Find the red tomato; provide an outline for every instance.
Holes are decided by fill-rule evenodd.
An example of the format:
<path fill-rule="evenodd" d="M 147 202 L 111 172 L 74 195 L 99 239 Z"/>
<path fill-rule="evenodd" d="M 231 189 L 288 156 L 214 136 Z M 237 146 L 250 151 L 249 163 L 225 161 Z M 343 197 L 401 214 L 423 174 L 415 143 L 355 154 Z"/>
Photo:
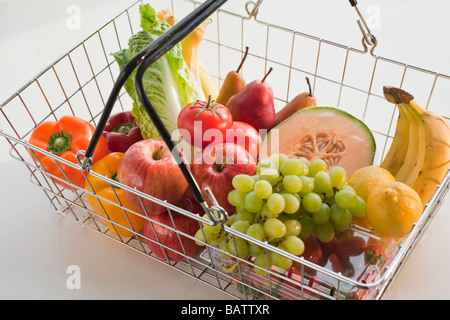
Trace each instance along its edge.
<path fill-rule="evenodd" d="M 178 118 L 178 128 L 184 140 L 197 147 L 205 148 L 207 146 L 212 143 L 223 143 L 226 139 L 226 131 L 232 127 L 233 123 L 233 119 L 231 113 L 228 108 L 209 99 L 208 101 L 199 101 L 186 105 L 180 112 Z"/>
<path fill-rule="evenodd" d="M 262 138 L 258 131 L 252 126 L 244 122 L 238 121 L 234 121 L 231 129 L 227 131 L 226 143 L 227 142 L 242 145 L 254 158 L 256 162 L 257 160 L 262 143 Z"/>

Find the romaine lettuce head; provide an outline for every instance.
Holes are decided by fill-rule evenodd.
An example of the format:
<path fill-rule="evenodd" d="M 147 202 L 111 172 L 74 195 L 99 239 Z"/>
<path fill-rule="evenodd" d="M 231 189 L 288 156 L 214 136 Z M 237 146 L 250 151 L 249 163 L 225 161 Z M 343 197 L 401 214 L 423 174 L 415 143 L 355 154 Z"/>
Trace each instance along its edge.
<path fill-rule="evenodd" d="M 142 80 L 145 91 L 155 109 L 166 127 L 170 133 L 177 129 L 177 120 L 179 112 L 183 107 L 192 102 L 205 99 L 202 90 L 185 62 L 182 55 L 182 45 L 178 43 L 163 56 L 150 66 L 145 72 Z M 141 22 L 142 31 L 138 32 L 129 39 L 129 48 L 117 52 L 112 54 L 121 69 L 137 54 L 167 31 L 171 26 L 165 22 L 157 18 L 155 11 L 149 4 L 140 6 Z M 162 138 L 144 108 L 135 91 L 135 75 L 138 69 L 135 69 L 123 86 L 134 102 L 132 110 L 132 115 L 136 118 L 144 139 L 152 138 L 157 139 Z"/>

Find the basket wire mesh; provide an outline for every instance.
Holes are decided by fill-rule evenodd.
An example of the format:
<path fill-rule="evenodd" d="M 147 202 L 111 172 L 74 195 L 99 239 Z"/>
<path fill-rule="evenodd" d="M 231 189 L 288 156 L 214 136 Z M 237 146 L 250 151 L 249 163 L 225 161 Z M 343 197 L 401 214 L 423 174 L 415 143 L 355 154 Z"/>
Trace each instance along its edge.
<path fill-rule="evenodd" d="M 380 299 L 389 287 L 439 209 L 450 183 L 448 174 L 408 236 L 399 244 L 390 244 L 389 263 L 375 279 L 352 279 L 281 251 L 276 252 L 292 259 L 299 264 L 300 276 L 296 279 L 277 270 L 269 270 L 266 278 L 253 273 L 253 262 L 234 257 L 241 262 L 236 265 L 233 274 L 226 270 L 227 262 L 220 255 L 221 249 L 206 243 L 203 253 L 193 258 L 187 255 L 183 245 L 182 237 L 198 240 L 177 229 L 173 214 L 181 214 L 197 221 L 200 229 L 211 222 L 199 214 L 195 214 L 90 171 L 89 174 L 107 182 L 111 188 L 119 187 L 139 195 L 144 213 L 130 211 L 158 225 L 145 210 L 142 200 L 150 200 L 166 207 L 171 217 L 172 226 L 163 225 L 177 234 L 182 249 L 175 251 L 185 259 L 173 262 L 167 253 L 173 249 L 134 230 L 129 218 L 130 209 L 122 207 L 116 194 L 119 205 L 128 221 L 127 225 L 109 220 L 113 228 L 106 227 L 104 220 L 108 215 L 105 209 L 103 217 L 91 209 L 85 198 L 88 193 L 103 201 L 111 201 L 74 185 L 64 172 L 62 164 L 88 174 L 79 164 L 72 163 L 26 142 L 34 128 L 44 121 L 55 120 L 66 114 L 79 116 L 98 126 L 109 96 L 119 74 L 118 68 L 110 53 L 126 47 L 129 37 L 139 30 L 139 6 L 143 1 L 136 1 L 79 44 L 51 64 L 0 105 L 0 133 L 9 143 L 11 157 L 23 163 L 29 171 L 30 181 L 41 189 L 49 200 L 51 208 L 56 212 L 137 251 L 222 291 L 237 299 L 345 299 L 357 291 L 363 292 L 365 299 Z M 450 91 L 450 77 L 445 75 L 377 56 L 364 40 L 362 50 L 346 46 L 256 19 L 259 3 L 246 5 L 248 16 L 243 16 L 220 8 L 211 16 L 217 22 L 210 25 L 202 46 L 201 57 L 219 87 L 228 72 L 243 55 L 247 46 L 251 47 L 243 73 L 246 78 L 258 78 L 272 66 L 276 109 L 284 106 L 298 91 L 305 76 L 311 77 L 314 94 L 322 99 L 321 104 L 335 106 L 349 112 L 367 123 L 374 135 L 378 146 L 376 162 L 380 161 L 388 150 L 394 133 L 397 116 L 395 107 L 385 101 L 381 89 L 388 79 L 390 85 L 419 89 L 417 99 L 424 102 L 425 107 L 449 119 L 448 110 L 442 109 Z M 157 9 L 170 8 L 180 19 L 199 7 L 201 3 L 189 0 L 147 1 Z M 63 174 L 64 180 L 45 170 L 35 153 L 41 153 L 55 160 Z M 133 102 L 122 88 L 115 102 L 117 112 L 129 110 Z M 271 250 L 268 245 L 224 226 L 233 239 L 237 236 Z M 157 242 L 163 249 L 165 259 L 157 258 L 147 245 L 146 241 Z M 370 231 L 354 226 L 355 231 L 365 238 L 376 237 Z M 134 234 L 130 237 L 122 237 L 117 230 L 118 226 Z M 67 183 L 71 188 L 62 188 L 56 181 Z M 255 31 L 264 36 L 251 38 Z M 423 90 L 428 85 L 429 91 Z"/>

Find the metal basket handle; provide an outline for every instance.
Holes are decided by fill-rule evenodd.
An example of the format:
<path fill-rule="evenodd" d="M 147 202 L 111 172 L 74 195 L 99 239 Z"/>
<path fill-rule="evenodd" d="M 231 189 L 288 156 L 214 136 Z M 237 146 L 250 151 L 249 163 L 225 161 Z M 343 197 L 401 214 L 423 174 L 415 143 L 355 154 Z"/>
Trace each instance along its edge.
<path fill-rule="evenodd" d="M 142 104 L 152 121 L 175 158 L 197 202 L 202 205 L 204 210 L 214 224 L 223 223 L 228 219 L 228 214 L 217 202 L 213 194 L 208 188 L 205 190 L 212 204 L 211 208 L 208 206 L 202 192 L 195 179 L 189 167 L 175 143 L 173 142 L 170 134 L 146 94 L 142 81 L 143 75 L 148 68 L 184 38 L 224 4 L 228 0 L 208 0 L 194 10 L 181 21 L 135 56 L 124 66 L 119 75 L 106 104 L 94 133 L 86 150 L 81 152 L 77 155 L 80 163 L 83 169 L 90 169 L 95 148 L 101 136 L 116 100 L 123 85 L 134 70 L 139 66 L 136 74 L 135 81 L 136 92 Z M 349 0 L 352 7 L 356 9 L 361 19 L 357 21 L 364 36 L 363 40 L 372 46 L 376 45 L 376 39 L 372 35 L 362 15 L 357 6 L 357 0 Z M 248 19 L 256 18 L 259 8 L 264 0 L 259 0 L 255 3 L 251 1 L 247 2 L 245 7 L 248 14 Z M 211 214 L 214 210 L 216 215 Z"/>
<path fill-rule="evenodd" d="M 214 224 L 223 223 L 228 219 L 228 214 L 217 202 L 210 189 L 205 190 L 211 201 L 213 206 L 209 207 L 188 165 L 185 161 L 175 143 L 173 142 L 169 133 L 145 92 L 142 81 L 143 76 L 148 67 L 160 58 L 202 23 L 206 19 L 223 5 L 228 0 L 208 0 L 188 15 L 164 34 L 149 45 L 130 60 L 121 71 L 116 81 L 88 146 L 85 152 L 83 151 L 78 154 L 78 159 L 83 169 L 90 169 L 93 162 L 92 158 L 94 153 L 95 148 L 100 138 L 121 89 L 124 84 L 133 71 L 140 65 L 135 78 L 136 91 L 146 111 L 163 139 L 174 156 L 197 202 L 202 205 L 205 212 Z M 216 215 L 210 214 L 215 211 Z"/>
<path fill-rule="evenodd" d="M 370 53 L 374 57 L 374 50 L 378 43 L 377 39 L 372 33 L 364 17 L 358 7 L 357 0 L 349 0 L 350 5 L 355 9 L 357 14 L 359 18 L 357 21 L 358 26 L 363 36 L 362 40 L 362 44 L 364 48 L 364 53 L 367 53 L 369 51 L 368 47 L 371 46 Z M 261 5 L 264 0 L 257 0 L 256 2 L 252 1 L 246 2 L 245 8 L 248 15 L 247 19 L 253 18 L 257 21 L 257 16 Z"/>
<path fill-rule="evenodd" d="M 374 50 L 378 43 L 378 42 L 376 38 L 372 33 L 366 21 L 358 7 L 357 0 L 349 0 L 350 4 L 356 11 L 360 19 L 356 21 L 363 35 L 363 40 L 362 38 L 364 48 L 366 53 L 368 51 L 367 46 L 367 45 L 372 46 L 370 52 L 373 57 L 374 53 Z"/>

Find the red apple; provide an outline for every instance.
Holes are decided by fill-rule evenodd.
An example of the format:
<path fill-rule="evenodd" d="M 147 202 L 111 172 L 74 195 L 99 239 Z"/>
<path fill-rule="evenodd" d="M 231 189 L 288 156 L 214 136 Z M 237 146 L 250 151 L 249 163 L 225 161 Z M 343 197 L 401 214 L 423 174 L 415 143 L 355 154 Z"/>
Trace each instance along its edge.
<path fill-rule="evenodd" d="M 203 216 L 204 212 L 205 213 L 203 208 L 196 200 L 193 196 L 189 188 L 181 201 L 178 206 L 183 209 L 192 213 Z"/>
<path fill-rule="evenodd" d="M 125 153 L 118 168 L 118 181 L 123 184 L 161 200 L 166 200 L 168 203 L 177 205 L 182 199 L 188 187 L 188 184 L 169 148 L 167 146 L 164 141 L 155 139 L 146 139 L 133 144 Z M 132 192 L 126 191 L 127 196 L 132 204 L 139 208 L 143 205 L 149 215 L 155 215 L 164 213 L 167 209 L 153 201 L 143 198 L 141 203 L 139 196 Z"/>
<path fill-rule="evenodd" d="M 196 157 L 191 165 L 192 172 L 209 205 L 211 204 L 204 189 L 208 186 L 217 200 L 218 204 L 224 208 L 229 213 L 234 212 L 235 208 L 228 201 L 228 193 L 233 190 L 232 181 L 233 177 L 239 174 L 244 174 L 253 175 L 257 173 L 256 162 L 251 154 L 242 146 L 231 143 L 225 143 L 223 144 L 211 145 L 205 148 L 201 154 Z"/>
<path fill-rule="evenodd" d="M 231 129 L 227 129 L 226 134 L 226 142 L 233 143 L 240 145 L 246 149 L 253 157 L 257 161 L 258 159 L 259 151 L 262 145 L 262 138 L 258 131 L 252 126 L 244 122 L 238 121 L 234 121 Z"/>
<path fill-rule="evenodd" d="M 186 236 L 187 235 L 194 237 L 195 234 L 200 227 L 199 221 L 180 213 L 174 212 L 170 214 L 167 212 L 151 217 L 151 219 L 155 221 L 145 220 L 143 231 L 146 243 L 151 251 L 159 258 L 163 260 L 178 261 L 184 260 L 185 256 L 194 257 L 201 252 L 203 248 L 195 243 L 195 240 Z"/>

